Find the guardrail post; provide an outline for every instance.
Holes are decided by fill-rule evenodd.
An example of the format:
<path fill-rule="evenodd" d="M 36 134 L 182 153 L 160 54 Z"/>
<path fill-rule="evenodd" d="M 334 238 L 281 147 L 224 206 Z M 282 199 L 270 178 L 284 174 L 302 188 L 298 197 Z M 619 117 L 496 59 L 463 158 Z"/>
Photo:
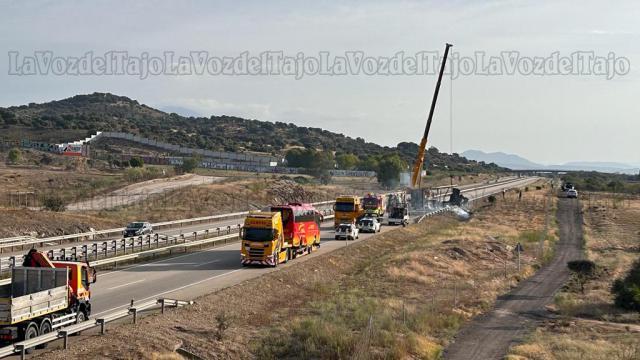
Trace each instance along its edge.
<path fill-rule="evenodd" d="M 105 329 L 106 323 L 105 319 L 97 319 L 97 323 L 100 325 L 100 334 L 103 335 L 105 334 Z"/>
<path fill-rule="evenodd" d="M 12 256 L 9 258 L 10 262 L 10 267 L 15 268 L 15 256 Z"/>
<path fill-rule="evenodd" d="M 66 248 L 63 248 L 60 250 L 61 258 L 63 261 L 66 260 Z"/>
<path fill-rule="evenodd" d="M 133 324 L 137 324 L 137 312 L 138 312 L 137 308 L 132 308 L 128 311 L 132 312 L 133 316 Z"/>
<path fill-rule="evenodd" d="M 75 246 L 71 248 L 71 255 L 75 262 L 77 259 L 77 247 Z"/>
<path fill-rule="evenodd" d="M 195 231 L 193 232 L 194 240 L 197 240 L 197 232 Z"/>
<path fill-rule="evenodd" d="M 24 345 L 16 345 L 17 348 L 20 353 L 20 358 L 21 360 L 25 360 L 26 358 L 26 349 Z"/>
<path fill-rule="evenodd" d="M 64 330 L 60 330 L 59 332 L 63 337 L 63 347 L 66 351 L 68 348 L 68 332 Z"/>
<path fill-rule="evenodd" d="M 93 249 L 92 250 L 94 256 L 94 260 L 95 258 L 97 261 L 98 254 L 98 244 L 96 243 L 95 242 L 92 246 Z"/>
<path fill-rule="evenodd" d="M 161 314 L 164 314 L 165 312 L 165 300 L 166 299 L 163 298 L 159 299 L 159 300 L 161 304 Z"/>
<path fill-rule="evenodd" d="M 227 234 L 230 234 L 231 230 L 231 226 L 229 226 L 231 225 L 227 226 Z"/>
<path fill-rule="evenodd" d="M 217 234 L 217 236 L 220 236 L 220 228 L 218 228 L 220 227 L 216 228 Z"/>

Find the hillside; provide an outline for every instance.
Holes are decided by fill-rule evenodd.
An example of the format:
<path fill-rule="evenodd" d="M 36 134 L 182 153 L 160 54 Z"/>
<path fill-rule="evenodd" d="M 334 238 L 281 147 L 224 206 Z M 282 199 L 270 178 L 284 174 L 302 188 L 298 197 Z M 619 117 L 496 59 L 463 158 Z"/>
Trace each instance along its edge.
<path fill-rule="evenodd" d="M 67 99 L 40 104 L 31 104 L 0 109 L 0 126 L 8 130 L 3 133 L 19 133 L 26 137 L 31 136 L 31 132 L 40 132 L 39 140 L 48 140 L 42 138 L 42 130 L 55 130 L 46 132 L 51 141 L 61 141 L 59 133 L 71 130 L 84 130 L 87 134 L 99 131 L 117 131 L 131 133 L 184 146 L 208 149 L 216 151 L 254 151 L 282 155 L 291 147 L 302 147 L 347 154 L 354 154 L 362 160 L 368 157 L 394 153 L 398 153 L 407 163 L 412 163 L 418 147 L 415 143 L 401 143 L 396 147 L 384 147 L 360 138 L 353 139 L 347 136 L 316 128 L 298 126 L 281 122 L 274 123 L 223 115 L 207 117 L 185 117 L 172 113 L 167 113 L 154 109 L 129 98 L 106 93 L 94 93 L 89 95 L 78 95 Z M 440 153 L 437 149 L 431 148 L 428 155 L 430 167 L 442 168 L 446 166 L 451 170 L 472 172 L 501 170 L 495 164 L 485 165 L 459 156 Z"/>

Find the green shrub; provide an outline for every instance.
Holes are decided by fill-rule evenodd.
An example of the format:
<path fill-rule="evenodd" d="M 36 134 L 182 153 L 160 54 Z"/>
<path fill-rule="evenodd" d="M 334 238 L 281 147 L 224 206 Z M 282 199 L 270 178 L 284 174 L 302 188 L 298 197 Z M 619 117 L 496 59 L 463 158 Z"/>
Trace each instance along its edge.
<path fill-rule="evenodd" d="M 612 289 L 612 293 L 615 297 L 615 305 L 621 308 L 629 310 L 640 311 L 640 258 L 634 262 L 628 274 L 622 279 L 617 279 L 614 283 Z"/>
<path fill-rule="evenodd" d="M 8 163 L 12 164 L 16 164 L 20 161 L 21 157 L 21 154 L 20 150 L 16 148 L 12 148 L 8 153 Z"/>
<path fill-rule="evenodd" d="M 64 200 L 60 197 L 56 195 L 50 195 L 45 198 L 43 202 L 43 207 L 47 210 L 57 212 L 61 212 L 65 210 L 66 209 L 66 205 Z"/>
<path fill-rule="evenodd" d="M 567 266 L 574 276 L 580 287 L 581 293 L 584 293 L 584 287 L 587 282 L 597 276 L 597 268 L 596 264 L 592 261 L 588 260 L 574 260 L 568 262 Z"/>
<path fill-rule="evenodd" d="M 133 168 L 140 168 L 144 166 L 144 160 L 138 157 L 134 157 L 129 160 L 129 165 Z"/>

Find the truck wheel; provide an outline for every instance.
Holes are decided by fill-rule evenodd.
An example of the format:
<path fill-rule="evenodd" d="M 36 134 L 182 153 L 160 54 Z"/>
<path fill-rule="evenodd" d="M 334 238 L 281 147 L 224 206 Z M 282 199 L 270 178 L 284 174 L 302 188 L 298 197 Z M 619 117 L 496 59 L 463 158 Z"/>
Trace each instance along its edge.
<path fill-rule="evenodd" d="M 340 238 L 337 236 L 335 236 L 334 239 L 337 240 Z"/>
<path fill-rule="evenodd" d="M 44 318 L 46 319 L 43 319 L 40 325 L 40 329 L 39 334 L 42 335 L 49 333 L 52 331 L 52 326 L 51 322 L 48 318 Z M 36 346 L 37 349 L 43 349 L 47 348 L 48 344 L 49 343 L 47 343 L 40 345 Z"/>
<path fill-rule="evenodd" d="M 25 331 L 24 336 L 24 340 L 28 340 L 34 338 L 38 336 L 38 325 L 34 322 L 30 322 Z M 27 354 L 31 354 L 34 350 L 34 348 L 29 348 L 25 350 L 26 355 Z"/>

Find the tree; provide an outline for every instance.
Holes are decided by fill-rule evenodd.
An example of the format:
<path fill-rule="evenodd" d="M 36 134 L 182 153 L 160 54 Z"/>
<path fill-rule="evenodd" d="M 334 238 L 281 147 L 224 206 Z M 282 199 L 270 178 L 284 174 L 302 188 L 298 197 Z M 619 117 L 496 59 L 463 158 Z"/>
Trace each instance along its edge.
<path fill-rule="evenodd" d="M 314 151 L 313 155 L 308 167 L 308 173 L 316 178 L 323 184 L 328 184 L 331 179 L 331 175 L 329 170 L 333 169 L 335 163 L 333 155 L 331 152 L 320 152 Z"/>
<path fill-rule="evenodd" d="M 369 171 L 377 171 L 379 166 L 379 162 L 377 158 L 373 156 L 367 156 L 367 157 L 360 161 L 358 165 L 358 169 L 360 170 Z"/>
<path fill-rule="evenodd" d="M 50 195 L 45 198 L 43 202 L 43 207 L 47 210 L 57 212 L 61 212 L 65 210 L 66 209 L 66 205 L 64 201 L 60 196 L 56 195 Z"/>
<path fill-rule="evenodd" d="M 16 148 L 12 148 L 8 153 L 8 162 L 11 164 L 15 164 L 19 162 L 21 158 L 21 154 L 20 150 Z"/>
<path fill-rule="evenodd" d="M 178 165 L 175 167 L 176 173 L 191 173 L 200 165 L 201 161 L 197 158 L 184 158 L 183 163 L 182 165 Z"/>
<path fill-rule="evenodd" d="M 611 291 L 614 296 L 615 305 L 621 308 L 629 310 L 640 311 L 640 258 L 634 262 L 628 274 L 622 279 L 617 279 L 614 283 Z"/>
<path fill-rule="evenodd" d="M 400 173 L 406 169 L 406 165 L 402 159 L 396 154 L 387 156 L 380 160 L 377 171 L 378 182 L 384 186 L 389 187 L 395 186 L 399 182 L 400 178 Z"/>
<path fill-rule="evenodd" d="M 574 260 L 568 262 L 567 265 L 570 271 L 574 274 L 574 278 L 578 281 L 581 291 L 584 295 L 584 287 L 587 282 L 597 276 L 597 268 L 596 264 L 592 261 L 588 260 Z"/>
<path fill-rule="evenodd" d="M 355 155 L 350 153 L 348 154 L 340 154 L 336 156 L 336 162 L 339 169 L 350 170 L 351 170 L 355 169 L 358 164 L 359 160 L 359 158 Z"/>
<path fill-rule="evenodd" d="M 142 158 L 138 157 L 134 157 L 129 160 L 129 165 L 133 168 L 139 167 L 143 167 L 144 166 L 144 162 Z"/>

